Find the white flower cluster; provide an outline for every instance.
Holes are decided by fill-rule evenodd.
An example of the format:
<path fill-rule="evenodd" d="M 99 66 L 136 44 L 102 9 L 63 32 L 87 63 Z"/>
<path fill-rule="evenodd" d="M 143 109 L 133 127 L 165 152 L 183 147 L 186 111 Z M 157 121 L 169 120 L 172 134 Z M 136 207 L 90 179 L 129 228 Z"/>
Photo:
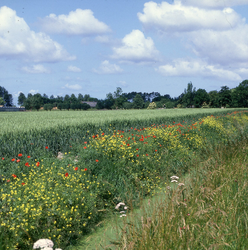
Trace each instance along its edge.
<path fill-rule="evenodd" d="M 175 176 L 171 176 L 170 179 L 171 177 L 171 182 L 178 182 L 179 177 Z"/>
<path fill-rule="evenodd" d="M 125 209 L 126 210 L 129 208 L 124 204 L 126 203 L 121 202 L 117 204 L 115 208 L 116 209 L 118 210 L 120 207 L 120 206 L 124 206 L 123 208 L 124 210 L 119 212 L 121 213 L 120 217 L 125 217 L 126 216 L 125 212 L 126 213 Z"/>
<path fill-rule="evenodd" d="M 171 176 L 170 179 L 171 177 L 171 182 L 176 182 L 177 183 L 179 179 L 179 177 L 177 176 Z M 184 186 L 184 183 L 179 183 L 178 185 L 179 187 Z"/>
<path fill-rule="evenodd" d="M 41 239 L 37 241 L 36 241 L 33 246 L 33 249 L 51 250 L 53 250 L 54 242 L 49 239 Z M 57 248 L 54 250 L 61 250 L 63 249 Z"/>

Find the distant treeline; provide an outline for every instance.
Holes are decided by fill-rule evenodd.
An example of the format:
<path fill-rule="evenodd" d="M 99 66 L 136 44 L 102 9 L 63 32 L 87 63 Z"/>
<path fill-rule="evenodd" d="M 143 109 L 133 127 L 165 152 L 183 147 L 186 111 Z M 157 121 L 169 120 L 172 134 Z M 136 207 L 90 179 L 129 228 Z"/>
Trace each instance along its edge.
<path fill-rule="evenodd" d="M 28 110 L 34 109 L 38 110 L 42 107 L 46 110 L 50 110 L 54 108 L 60 109 L 85 110 L 94 107 L 97 109 L 138 109 L 147 108 L 151 102 L 155 103 L 156 108 L 201 108 L 240 107 L 248 107 L 248 80 L 243 80 L 236 88 L 230 89 L 226 86 L 221 87 L 220 91 L 215 90 L 208 92 L 204 89 L 196 89 L 191 82 L 187 84 L 187 87 L 182 94 L 177 97 L 173 98 L 168 94 L 162 95 L 157 92 L 146 93 L 138 92 L 123 93 L 122 89 L 119 87 L 112 93 L 108 93 L 105 99 L 99 99 L 91 97 L 88 93 L 84 95 L 80 94 L 76 97 L 74 94 L 54 97 L 53 95 L 49 97 L 45 94 L 42 95 L 38 93 L 33 95 L 29 93 L 26 97 L 22 92 L 18 95 L 18 105 L 23 106 Z M 9 106 L 13 106 L 13 100 L 12 96 L 5 88 L 0 86 L 0 105 Z M 92 103 L 94 105 L 88 105 Z"/>

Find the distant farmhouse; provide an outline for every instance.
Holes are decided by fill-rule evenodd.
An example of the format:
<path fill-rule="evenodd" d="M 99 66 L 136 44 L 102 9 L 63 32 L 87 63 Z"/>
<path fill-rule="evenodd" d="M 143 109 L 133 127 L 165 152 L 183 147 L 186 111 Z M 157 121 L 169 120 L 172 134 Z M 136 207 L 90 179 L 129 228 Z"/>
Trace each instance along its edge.
<path fill-rule="evenodd" d="M 95 108 L 97 104 L 97 102 L 86 101 L 82 101 L 82 103 L 86 103 L 86 104 L 90 105 L 91 108 Z"/>

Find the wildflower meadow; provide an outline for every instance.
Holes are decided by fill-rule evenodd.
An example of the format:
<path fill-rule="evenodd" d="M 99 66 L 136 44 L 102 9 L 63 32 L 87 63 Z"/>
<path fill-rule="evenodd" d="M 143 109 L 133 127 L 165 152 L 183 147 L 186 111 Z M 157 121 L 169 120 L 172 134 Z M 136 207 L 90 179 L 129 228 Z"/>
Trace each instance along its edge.
<path fill-rule="evenodd" d="M 203 112 L 166 116 L 166 110 L 162 116 L 160 110 L 146 110 L 147 115 L 153 112 L 151 117 L 142 117 L 131 119 L 126 118 L 116 119 L 121 112 L 111 111 L 114 118 L 103 122 L 96 119 L 91 121 L 77 118 L 76 122 L 70 118 L 65 122 L 66 110 L 60 120 L 54 111 L 54 123 L 51 118 L 41 122 L 38 112 L 29 112 L 28 120 L 32 121 L 30 127 L 26 124 L 27 120 L 20 122 L 16 131 L 9 131 L 7 125 L 1 132 L 0 139 L 1 143 L 0 160 L 0 201 L 1 205 L 0 214 L 0 250 L 11 249 L 32 249 L 35 242 L 42 238 L 52 240 L 55 248 L 68 249 L 79 242 L 82 237 L 90 233 L 103 219 L 119 210 L 121 219 L 127 219 L 129 209 L 137 207 L 145 197 L 154 197 L 161 193 L 168 195 L 175 191 L 165 190 L 169 183 L 173 184 L 172 179 L 178 186 L 177 179 L 170 176 L 185 176 L 193 171 L 192 167 L 198 162 L 207 161 L 211 152 L 215 152 L 216 147 L 229 147 L 247 139 L 248 129 L 248 112 L 244 110 L 220 110 L 207 114 Z M 124 246 L 128 241 L 138 248 L 124 248 L 125 249 L 150 249 L 143 246 L 139 248 L 137 237 L 133 234 L 131 238 L 126 237 Z M 222 182 L 218 179 L 217 170 L 211 170 L 214 174 L 216 183 L 212 191 L 205 195 L 211 196 Z M 179 192 L 184 193 L 184 199 L 188 199 L 192 193 L 184 191 L 184 183 L 179 186 Z M 13 121 L 13 117 L 9 117 L 4 113 L 6 123 Z M 194 213 L 183 208 L 178 213 Z M 184 228 L 176 232 L 180 236 L 185 234 Z M 247 233 L 247 224 L 241 233 Z M 35 123 L 32 119 L 32 113 L 36 119 Z M 181 227 L 187 227 L 186 221 Z M 190 236 L 193 242 L 193 230 Z M 91 111 L 94 117 L 97 112 Z M 19 122 L 22 115 L 18 114 Z M 218 227 L 213 226 L 217 233 Z M 42 127 L 43 122 L 48 123 Z"/>

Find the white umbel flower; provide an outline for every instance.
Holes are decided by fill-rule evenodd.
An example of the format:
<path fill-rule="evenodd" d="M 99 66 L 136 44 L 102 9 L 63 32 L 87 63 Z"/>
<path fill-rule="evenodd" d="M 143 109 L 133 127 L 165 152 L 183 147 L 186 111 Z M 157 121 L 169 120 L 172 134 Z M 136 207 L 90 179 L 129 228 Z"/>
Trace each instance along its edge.
<path fill-rule="evenodd" d="M 178 182 L 178 181 L 174 179 L 172 180 L 170 181 L 172 182 Z"/>
<path fill-rule="evenodd" d="M 116 205 L 115 209 L 120 209 L 118 208 L 122 205 L 125 206 L 125 203 L 121 202 Z"/>
<path fill-rule="evenodd" d="M 169 177 L 173 180 L 175 179 L 178 180 L 180 178 L 177 176 L 173 176 Z"/>
<path fill-rule="evenodd" d="M 37 241 L 36 241 L 33 246 L 33 249 L 38 249 L 40 248 L 44 250 L 48 250 L 52 249 L 53 250 L 52 248 L 54 245 L 54 243 L 49 239 L 41 239 Z"/>

